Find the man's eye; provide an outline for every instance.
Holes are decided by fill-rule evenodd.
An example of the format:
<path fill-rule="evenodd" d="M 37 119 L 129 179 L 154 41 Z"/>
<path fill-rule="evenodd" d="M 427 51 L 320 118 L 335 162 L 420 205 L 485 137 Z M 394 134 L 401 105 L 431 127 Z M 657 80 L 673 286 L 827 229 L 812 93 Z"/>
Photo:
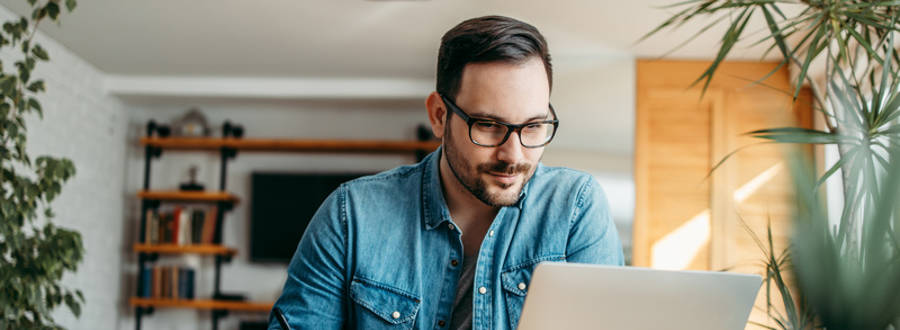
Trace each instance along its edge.
<path fill-rule="evenodd" d="M 502 126 L 501 125 L 491 122 L 477 122 L 476 125 L 479 129 L 484 129 L 489 130 L 494 129 L 498 129 Z"/>

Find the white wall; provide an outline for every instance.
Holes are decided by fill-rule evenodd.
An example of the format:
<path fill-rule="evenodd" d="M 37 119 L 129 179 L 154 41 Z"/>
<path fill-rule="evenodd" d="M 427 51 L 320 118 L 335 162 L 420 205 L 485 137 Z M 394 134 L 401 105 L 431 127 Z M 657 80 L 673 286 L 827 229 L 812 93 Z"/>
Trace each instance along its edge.
<path fill-rule="evenodd" d="M 543 162 L 548 165 L 572 167 L 592 174 L 604 189 L 626 253 L 626 257 L 630 257 L 634 208 L 633 154 L 634 146 L 636 82 L 635 73 L 635 61 L 633 57 L 619 54 L 571 55 L 563 54 L 554 57 L 554 85 L 551 99 L 561 121 L 558 135 L 546 150 Z"/>
<path fill-rule="evenodd" d="M 39 96 L 44 110 L 44 120 L 32 115 L 26 118 L 28 133 L 27 151 L 34 157 L 45 154 L 66 157 L 72 160 L 76 168 L 76 176 L 63 186 L 62 194 L 51 204 L 57 216 L 54 220 L 58 225 L 81 232 L 85 250 L 85 256 L 76 273 L 64 276 L 62 284 L 68 287 L 82 289 L 86 300 L 80 319 L 76 319 L 63 307 L 54 314 L 57 321 L 71 329 L 113 329 L 117 327 L 117 320 L 126 303 L 120 293 L 124 288 L 122 282 L 121 258 L 128 248 L 123 243 L 124 182 L 125 134 L 127 116 L 120 101 L 102 90 L 104 74 L 56 42 L 38 32 L 35 39 L 48 50 L 52 62 L 39 62 L 32 78 L 45 80 L 47 93 Z M 7 71 L 11 69 L 19 51 L 6 47 L 0 56 Z M 0 5 L 0 20 L 6 21 L 16 16 Z"/>

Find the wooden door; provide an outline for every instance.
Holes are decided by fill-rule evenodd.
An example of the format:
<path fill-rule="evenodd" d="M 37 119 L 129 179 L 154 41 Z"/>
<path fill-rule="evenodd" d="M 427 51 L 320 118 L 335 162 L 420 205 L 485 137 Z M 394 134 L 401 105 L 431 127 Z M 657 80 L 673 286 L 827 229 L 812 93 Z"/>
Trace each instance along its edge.
<path fill-rule="evenodd" d="M 811 127 L 812 114 L 808 92 L 804 91 L 796 103 L 792 101 L 788 72 L 782 69 L 760 84 L 752 83 L 777 67 L 777 63 L 741 62 L 723 63 L 705 94 L 701 95 L 701 87 L 688 88 L 705 69 L 709 62 L 697 61 L 661 61 L 639 60 L 637 64 L 637 92 L 635 172 L 636 202 L 633 243 L 633 265 L 646 267 L 687 270 L 726 270 L 762 274 L 762 253 L 748 227 L 764 242 L 768 223 L 772 225 L 776 251 L 780 252 L 787 246 L 792 200 L 792 190 L 787 172 L 785 150 L 774 144 L 755 145 L 761 142 L 744 134 L 757 129 L 787 126 Z M 750 320 L 768 324 L 764 312 L 756 310 Z M 712 173 L 711 169 L 728 154 L 741 148 Z M 765 304 L 765 295 L 762 290 L 757 303 Z"/>

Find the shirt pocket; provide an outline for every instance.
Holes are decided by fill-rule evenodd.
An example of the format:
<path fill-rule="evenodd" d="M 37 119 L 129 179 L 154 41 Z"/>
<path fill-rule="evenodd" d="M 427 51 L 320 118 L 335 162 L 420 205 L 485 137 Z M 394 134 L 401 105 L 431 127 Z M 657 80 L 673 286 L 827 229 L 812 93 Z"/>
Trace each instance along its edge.
<path fill-rule="evenodd" d="M 357 329 L 412 329 L 416 315 L 421 303 L 420 299 L 414 295 L 385 284 L 363 278 L 355 277 L 350 286 L 350 296 L 354 303 L 353 310 Z"/>
<path fill-rule="evenodd" d="M 522 309 L 529 285 L 534 264 L 525 267 L 503 272 L 501 275 L 501 279 L 509 324 L 514 329 L 517 325 Z"/>
<path fill-rule="evenodd" d="M 564 262 L 565 258 L 561 256 L 554 256 L 550 257 L 538 258 L 534 260 L 511 267 L 501 273 L 501 282 L 503 290 L 509 324 L 511 329 L 515 329 L 519 321 L 534 269 L 538 263 L 545 261 L 556 262 Z"/>

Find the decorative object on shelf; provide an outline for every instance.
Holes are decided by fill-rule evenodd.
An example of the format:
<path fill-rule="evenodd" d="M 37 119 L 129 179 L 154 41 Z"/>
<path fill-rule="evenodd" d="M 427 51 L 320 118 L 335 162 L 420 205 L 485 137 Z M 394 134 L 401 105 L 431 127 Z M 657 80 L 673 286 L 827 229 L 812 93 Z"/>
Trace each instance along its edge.
<path fill-rule="evenodd" d="M 151 136 L 155 135 L 162 138 L 167 137 L 171 134 L 171 130 L 169 126 L 164 124 L 160 124 L 150 119 L 147 126 L 147 136 Z"/>
<path fill-rule="evenodd" d="M 27 148 L 27 128 L 44 117 L 41 92 L 46 92 L 47 84 L 32 73 L 48 74 L 56 70 L 36 69 L 39 64 L 49 61 L 48 51 L 35 39 L 38 23 L 57 23 L 64 10 L 71 12 L 77 4 L 75 0 L 59 1 L 29 0 L 27 4 L 13 6 L 33 14 L 23 16 L 4 22 L 0 38 L 0 51 L 3 55 L 3 65 L 0 71 L 0 165 L 0 251 L 0 329 L 61 329 L 58 319 L 69 320 L 59 308 L 65 306 L 76 317 L 80 316 L 85 299 L 81 291 L 71 287 L 76 281 L 63 281 L 64 276 L 70 278 L 83 259 L 84 251 L 81 233 L 53 222 L 52 201 L 62 193 L 63 185 L 75 176 L 76 168 L 71 159 L 53 155 L 33 155 L 33 149 Z M 57 115 L 73 109 L 71 105 L 60 104 Z M 63 215 L 74 224 L 77 216 L 70 211 Z M 49 106 L 57 107 L 57 102 L 46 102 Z M 61 68 L 67 64 L 56 63 Z M 12 0 L 3 5 L 11 6 Z"/>
<path fill-rule="evenodd" d="M 189 182 L 183 183 L 180 184 L 179 189 L 185 191 L 204 191 L 204 185 L 196 181 L 197 171 L 198 173 L 198 168 L 196 165 L 192 165 L 189 170 Z"/>
<path fill-rule="evenodd" d="M 227 120 L 223 125 L 223 137 L 227 137 L 242 138 L 244 130 L 242 125 L 234 124 Z"/>
<path fill-rule="evenodd" d="M 177 119 L 172 123 L 174 136 L 183 137 L 206 137 L 210 136 L 211 130 L 207 120 L 206 116 L 202 114 L 198 108 L 190 108 L 185 115 Z"/>

